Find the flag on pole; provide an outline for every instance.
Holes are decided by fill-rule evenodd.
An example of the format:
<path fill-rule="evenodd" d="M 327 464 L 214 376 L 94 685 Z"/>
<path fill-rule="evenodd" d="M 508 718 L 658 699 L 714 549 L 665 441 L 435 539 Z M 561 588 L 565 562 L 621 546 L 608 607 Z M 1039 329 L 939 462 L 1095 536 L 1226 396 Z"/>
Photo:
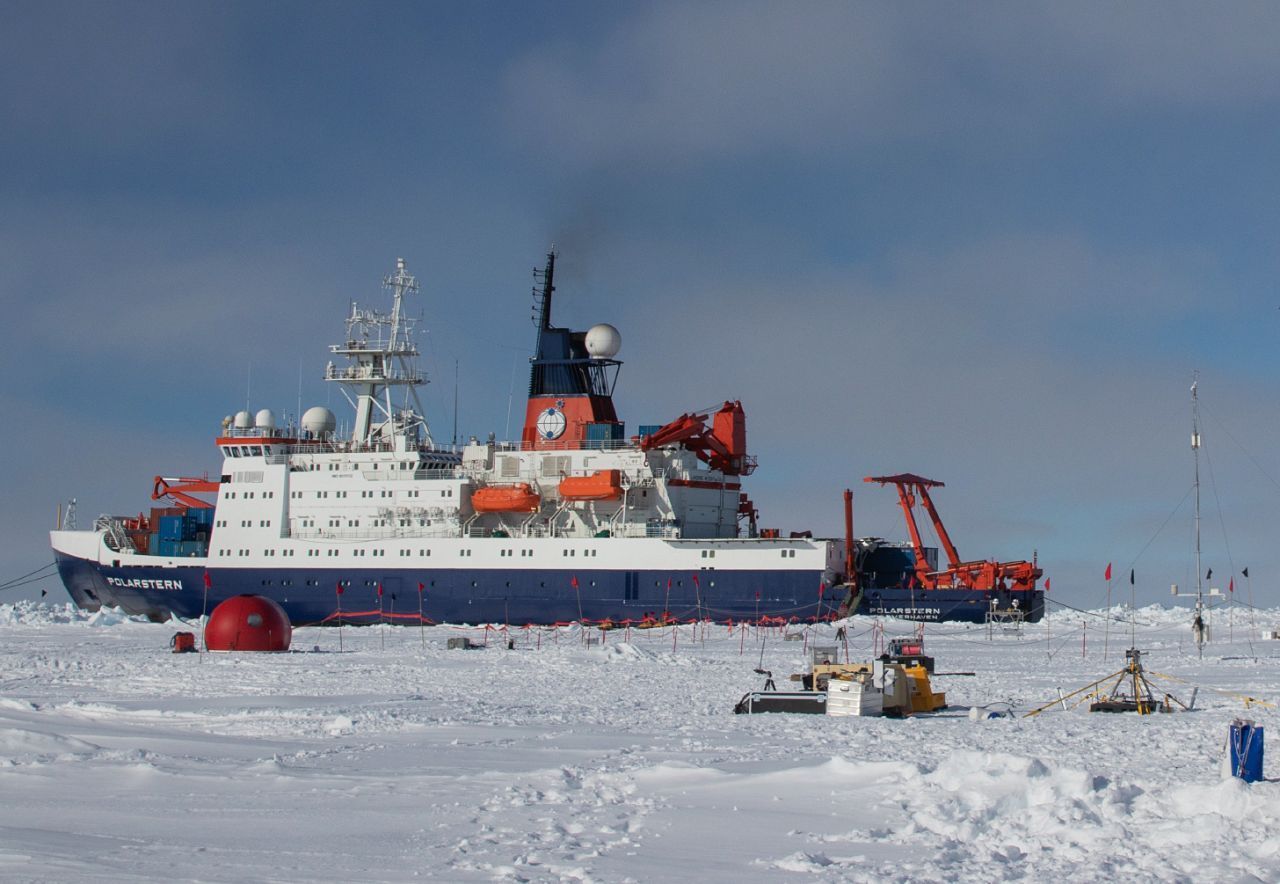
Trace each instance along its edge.
<path fill-rule="evenodd" d="M 1212 572 L 1213 574 L 1212 568 L 1209 568 L 1206 575 L 1205 579 L 1209 581 L 1212 577 Z"/>
<path fill-rule="evenodd" d="M 424 592 L 425 588 L 425 585 L 419 581 L 418 586 L 418 590 L 420 594 Z"/>
<path fill-rule="evenodd" d="M 204 587 L 207 591 L 212 586 L 211 577 L 209 573 L 206 569 L 203 574 L 203 579 Z"/>
<path fill-rule="evenodd" d="M 1112 578 L 1112 564 L 1108 562 L 1105 572 L 1105 580 L 1110 581 Z"/>
<path fill-rule="evenodd" d="M 818 592 L 818 596 L 821 600 L 825 591 L 825 582 L 820 582 Z"/>
<path fill-rule="evenodd" d="M 571 576 L 571 585 L 575 590 L 579 588 L 579 582 L 576 574 Z"/>
<path fill-rule="evenodd" d="M 1229 581 L 1229 593 L 1234 593 L 1234 578 L 1232 577 Z"/>
<path fill-rule="evenodd" d="M 692 576 L 693 582 L 696 588 L 700 588 L 700 582 L 697 574 L 695 572 Z"/>
<path fill-rule="evenodd" d="M 380 599 L 383 595 L 383 587 L 380 581 L 377 585 L 377 594 Z"/>
<path fill-rule="evenodd" d="M 1050 578 L 1046 577 L 1044 583 L 1044 591 L 1050 591 Z"/>
<path fill-rule="evenodd" d="M 1131 585 L 1134 585 L 1135 581 L 1135 574 L 1133 569 L 1131 569 L 1130 577 L 1130 581 L 1129 581 Z"/>
<path fill-rule="evenodd" d="M 336 585 L 336 594 L 339 596 L 343 595 L 344 589 L 341 581 L 338 581 Z"/>
<path fill-rule="evenodd" d="M 1249 576 L 1248 567 L 1245 567 L 1242 571 L 1243 577 L 1244 575 L 1247 579 Z"/>

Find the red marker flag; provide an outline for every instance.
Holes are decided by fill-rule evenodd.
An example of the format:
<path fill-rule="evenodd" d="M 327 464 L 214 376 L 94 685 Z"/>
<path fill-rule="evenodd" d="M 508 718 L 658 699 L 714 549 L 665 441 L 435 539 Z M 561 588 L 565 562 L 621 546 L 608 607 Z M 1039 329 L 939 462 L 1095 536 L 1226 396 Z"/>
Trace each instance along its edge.
<path fill-rule="evenodd" d="M 571 577 L 571 585 L 575 590 L 579 588 L 579 582 L 576 574 Z"/>
<path fill-rule="evenodd" d="M 424 584 L 420 582 L 419 584 L 418 582 L 418 590 L 420 594 L 424 592 L 425 588 Z"/>
<path fill-rule="evenodd" d="M 207 570 L 203 574 L 203 580 L 204 586 L 206 590 L 210 589 L 212 586 L 211 576 Z"/>
<path fill-rule="evenodd" d="M 380 599 L 383 595 L 383 587 L 380 581 L 377 585 L 377 594 Z"/>
<path fill-rule="evenodd" d="M 695 572 L 692 576 L 693 582 L 695 586 L 700 588 L 700 582 L 697 574 Z"/>
<path fill-rule="evenodd" d="M 1044 591 L 1050 591 L 1050 578 L 1046 577 L 1044 583 Z"/>
<path fill-rule="evenodd" d="M 341 581 L 338 581 L 336 585 L 336 594 L 340 597 L 344 591 L 343 586 Z"/>
<path fill-rule="evenodd" d="M 820 582 L 818 593 L 819 600 L 823 597 L 825 590 L 825 582 Z"/>
<path fill-rule="evenodd" d="M 1105 579 L 1109 582 L 1112 578 L 1112 566 L 1109 562 L 1105 571 Z"/>
<path fill-rule="evenodd" d="M 1229 593 L 1234 593 L 1234 577 L 1231 577 L 1229 583 Z"/>

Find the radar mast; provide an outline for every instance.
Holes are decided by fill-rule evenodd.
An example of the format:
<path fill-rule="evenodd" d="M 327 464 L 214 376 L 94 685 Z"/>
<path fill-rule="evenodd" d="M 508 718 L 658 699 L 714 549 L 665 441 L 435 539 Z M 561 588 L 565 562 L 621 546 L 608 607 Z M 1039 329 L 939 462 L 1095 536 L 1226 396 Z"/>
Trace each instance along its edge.
<path fill-rule="evenodd" d="M 415 364 L 419 353 L 412 338 L 417 320 L 405 316 L 404 299 L 406 295 L 420 293 L 416 278 L 408 272 L 404 258 L 397 258 L 395 271 L 384 278 L 382 287 L 392 292 L 393 302 L 390 314 L 360 307 L 353 301 L 346 323 L 346 341 L 330 346 L 331 353 L 346 357 L 349 363 L 345 368 L 328 362 L 324 379 L 342 385 L 344 395 L 356 411 L 351 440 L 354 447 L 406 451 L 433 445 L 416 387 L 427 382 Z M 398 406 L 393 399 L 397 387 L 405 391 Z"/>

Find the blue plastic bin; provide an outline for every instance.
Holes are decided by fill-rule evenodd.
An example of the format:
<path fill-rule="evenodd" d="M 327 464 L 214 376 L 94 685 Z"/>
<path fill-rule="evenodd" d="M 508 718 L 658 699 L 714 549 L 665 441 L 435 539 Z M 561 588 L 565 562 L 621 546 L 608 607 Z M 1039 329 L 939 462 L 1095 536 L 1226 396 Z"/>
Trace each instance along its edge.
<path fill-rule="evenodd" d="M 1264 735 L 1264 728 L 1251 721 L 1238 719 L 1230 725 L 1229 739 L 1231 767 L 1232 775 L 1248 782 L 1255 782 L 1263 779 Z"/>

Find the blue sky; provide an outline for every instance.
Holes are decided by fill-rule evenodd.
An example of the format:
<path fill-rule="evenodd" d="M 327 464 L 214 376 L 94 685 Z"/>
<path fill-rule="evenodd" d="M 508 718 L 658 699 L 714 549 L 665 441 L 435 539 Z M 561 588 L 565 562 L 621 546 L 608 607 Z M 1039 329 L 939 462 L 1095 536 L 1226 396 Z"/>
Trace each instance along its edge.
<path fill-rule="evenodd" d="M 859 485 L 864 474 L 913 470 L 948 482 L 937 501 L 964 556 L 1041 557 L 1063 602 L 1097 604 L 1105 562 L 1137 567 L 1142 595 L 1163 600 L 1171 582 L 1192 583 L 1190 505 L 1174 510 L 1191 483 L 1189 381 L 1199 369 L 1205 414 L 1205 557 L 1219 575 L 1249 565 L 1258 600 L 1275 605 L 1280 558 L 1272 539 L 1280 497 L 1276 396 L 1280 206 L 1280 7 L 1266 4 L 693 4 L 151 3 L 7 3 L 0 96 L 0 281 L 10 330 L 0 402 L 9 418 L 11 471 L 0 507 L 0 578 L 39 567 L 58 500 L 77 496 L 82 517 L 146 508 L 151 475 L 217 469 L 211 441 L 221 417 L 244 405 L 295 411 L 301 367 L 304 406 L 330 401 L 319 376 L 349 300 L 379 298 L 377 283 L 401 254 L 421 280 L 432 386 L 426 397 L 438 438 L 451 433 L 453 361 L 459 366 L 463 434 L 504 433 L 531 344 L 529 272 L 553 241 L 561 252 L 557 320 L 579 327 L 610 320 L 623 332 L 619 411 L 633 428 L 728 398 L 743 399 L 760 468 L 750 485 L 767 525 L 836 532 L 841 488 L 857 483 L 858 533 L 903 536 L 891 493 Z"/>

